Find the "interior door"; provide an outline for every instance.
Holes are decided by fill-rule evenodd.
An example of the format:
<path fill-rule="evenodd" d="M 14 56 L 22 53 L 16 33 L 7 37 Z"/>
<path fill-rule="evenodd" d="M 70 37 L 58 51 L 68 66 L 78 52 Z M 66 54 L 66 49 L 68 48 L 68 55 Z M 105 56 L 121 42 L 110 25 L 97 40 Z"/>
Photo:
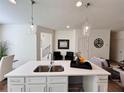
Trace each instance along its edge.
<path fill-rule="evenodd" d="M 50 33 L 41 32 L 40 45 L 41 50 L 40 48 L 41 52 L 41 60 L 48 60 L 48 56 L 49 52 L 52 52 L 52 34 Z"/>

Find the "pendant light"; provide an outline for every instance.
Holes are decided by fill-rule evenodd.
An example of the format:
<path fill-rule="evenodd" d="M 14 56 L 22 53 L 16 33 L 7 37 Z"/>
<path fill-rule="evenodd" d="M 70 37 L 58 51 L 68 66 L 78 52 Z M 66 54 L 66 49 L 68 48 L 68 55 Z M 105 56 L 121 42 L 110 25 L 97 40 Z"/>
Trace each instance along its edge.
<path fill-rule="evenodd" d="M 82 42 L 80 46 L 82 47 L 81 52 L 82 50 L 83 56 L 86 56 L 84 57 L 89 58 L 90 57 L 89 53 L 90 55 L 89 50 L 90 49 L 89 46 L 90 41 L 89 43 L 90 39 L 89 40 L 90 32 L 90 27 L 88 21 L 88 12 L 87 14 L 88 10 L 88 9 L 91 4 L 92 3 L 90 3 L 86 0 L 80 0 L 76 3 L 76 7 L 81 7 L 85 8 L 86 12 L 83 14 L 85 15 L 84 18 L 84 24 L 82 24 L 82 35 L 80 43 L 81 42 Z"/>
<path fill-rule="evenodd" d="M 81 7 L 83 3 L 81 0 L 76 3 L 76 7 Z"/>
<path fill-rule="evenodd" d="M 33 0 L 31 0 L 31 26 L 30 26 L 32 31 L 33 31 L 35 27 L 34 22 L 34 14 L 33 16 L 34 12 L 34 4 L 37 3 Z"/>
<path fill-rule="evenodd" d="M 85 15 L 85 24 L 83 26 L 83 35 L 85 36 L 89 36 L 90 31 L 89 33 L 89 31 L 90 27 L 88 21 L 88 14 L 89 13 L 85 13 L 86 17 Z M 89 2 L 84 5 L 86 9 L 86 12 L 88 11 L 88 8 L 91 4 Z"/>
<path fill-rule="evenodd" d="M 16 0 L 9 0 L 9 2 L 10 2 L 15 5 L 16 5 Z"/>
<path fill-rule="evenodd" d="M 85 22 L 86 23 L 82 25 L 83 31 L 83 35 L 86 36 L 87 35 L 88 36 L 89 35 L 89 31 L 88 31 L 90 28 L 88 24 L 88 15 L 87 14 L 89 13 L 84 13 L 85 15 L 85 20 L 84 20 Z M 82 6 L 88 10 L 88 7 L 92 4 L 84 0 L 80 0 L 76 2 L 76 7 L 82 7 Z M 87 12 L 87 11 L 86 10 L 86 12 Z"/>
<path fill-rule="evenodd" d="M 90 32 L 90 27 L 88 21 L 88 9 L 91 4 L 89 2 L 85 4 L 84 5 L 85 9 L 86 7 L 85 20 L 85 24 L 83 26 L 83 39 L 84 45 L 83 46 L 85 50 L 83 51 L 86 57 L 89 58 L 90 56 L 89 50 L 90 48 L 89 44 L 90 42 L 89 43 L 90 38 L 89 40 Z"/>

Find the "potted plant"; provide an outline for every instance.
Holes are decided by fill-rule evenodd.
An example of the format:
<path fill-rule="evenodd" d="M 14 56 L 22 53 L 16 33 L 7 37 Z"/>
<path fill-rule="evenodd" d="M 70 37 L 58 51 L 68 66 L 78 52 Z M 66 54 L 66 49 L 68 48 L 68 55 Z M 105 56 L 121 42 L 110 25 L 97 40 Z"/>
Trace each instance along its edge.
<path fill-rule="evenodd" d="M 0 42 L 0 61 L 3 56 L 7 56 L 7 52 L 8 48 L 7 43 L 5 40 L 4 42 Z"/>

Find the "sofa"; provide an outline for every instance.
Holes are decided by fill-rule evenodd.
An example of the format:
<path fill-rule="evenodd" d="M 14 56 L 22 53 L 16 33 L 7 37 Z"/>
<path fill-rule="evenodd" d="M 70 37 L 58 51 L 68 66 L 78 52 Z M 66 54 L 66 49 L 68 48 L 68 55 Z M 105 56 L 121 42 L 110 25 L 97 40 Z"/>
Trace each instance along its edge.
<path fill-rule="evenodd" d="M 111 79 L 115 79 L 120 81 L 120 73 L 114 70 L 109 59 L 100 58 L 96 57 L 92 57 L 94 58 L 90 58 L 89 61 L 92 62 L 102 68 L 111 73 L 112 74 L 108 77 Z"/>

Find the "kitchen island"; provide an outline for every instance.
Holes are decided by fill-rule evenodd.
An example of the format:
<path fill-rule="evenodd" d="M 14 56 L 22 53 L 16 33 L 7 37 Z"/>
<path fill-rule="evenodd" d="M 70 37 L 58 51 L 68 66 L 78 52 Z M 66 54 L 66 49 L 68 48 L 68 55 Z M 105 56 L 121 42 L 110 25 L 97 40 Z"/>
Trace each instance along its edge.
<path fill-rule="evenodd" d="M 60 72 L 34 72 L 34 71 L 38 66 L 43 65 L 48 65 L 51 63 L 48 61 L 30 61 L 9 73 L 4 76 L 7 77 L 8 87 L 8 91 L 11 92 L 47 92 L 67 92 L 68 90 L 68 77 L 71 76 L 82 76 L 83 80 L 83 87 L 85 92 L 103 92 L 107 92 L 108 86 L 108 75 L 110 75 L 111 74 L 101 68 L 92 63 L 91 64 L 93 69 L 92 70 L 82 69 L 74 68 L 70 67 L 70 61 L 54 61 L 53 66 L 56 65 L 61 65 L 64 69 L 64 71 Z"/>

